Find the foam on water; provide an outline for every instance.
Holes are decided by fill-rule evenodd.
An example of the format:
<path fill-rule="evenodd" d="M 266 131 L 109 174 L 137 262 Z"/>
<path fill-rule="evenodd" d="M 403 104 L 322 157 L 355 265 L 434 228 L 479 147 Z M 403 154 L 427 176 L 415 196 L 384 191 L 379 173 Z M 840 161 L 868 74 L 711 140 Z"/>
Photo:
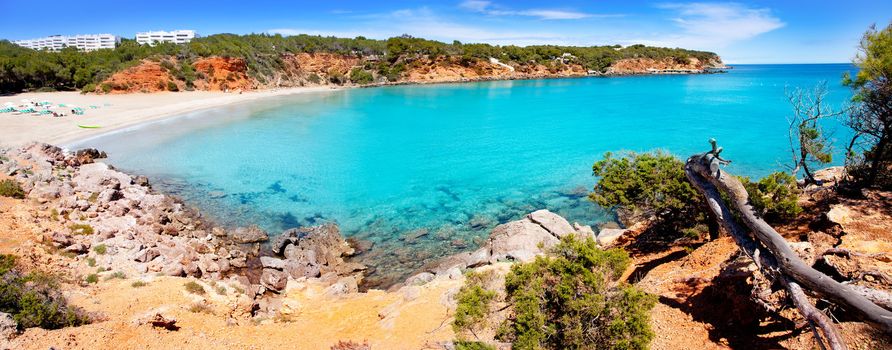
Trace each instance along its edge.
<path fill-rule="evenodd" d="M 148 175 L 157 189 L 181 196 L 215 220 L 228 225 L 258 224 L 274 234 L 290 227 L 335 221 L 347 235 L 374 241 L 377 246 L 366 258 L 376 264 L 386 261 L 392 271 L 409 271 L 427 260 L 464 249 L 473 249 L 495 224 L 513 220 L 534 209 L 547 208 L 577 222 L 594 225 L 611 219 L 609 214 L 585 200 L 585 193 L 595 183 L 590 166 L 606 151 L 663 149 L 682 157 L 706 150 L 708 137 L 718 138 L 735 173 L 757 177 L 779 169 L 788 158 L 785 117 L 791 110 L 784 96 L 784 86 L 808 87 L 827 80 L 834 104 L 847 100 L 850 92 L 838 83 L 842 72 L 855 69 L 850 65 L 761 65 L 737 67 L 727 74 L 482 82 L 478 83 L 387 87 L 281 97 L 203 112 L 97 138 L 80 145 L 106 149 L 113 164 L 126 171 Z M 847 132 L 831 122 L 826 126 L 833 131 L 840 151 Z"/>

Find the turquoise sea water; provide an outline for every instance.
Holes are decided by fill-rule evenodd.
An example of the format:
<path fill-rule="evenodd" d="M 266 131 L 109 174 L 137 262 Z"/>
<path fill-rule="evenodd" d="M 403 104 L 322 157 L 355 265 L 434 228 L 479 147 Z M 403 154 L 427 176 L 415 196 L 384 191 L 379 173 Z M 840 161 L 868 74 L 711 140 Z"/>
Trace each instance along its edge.
<path fill-rule="evenodd" d="M 757 177 L 779 169 L 789 158 L 786 117 L 791 109 L 784 95 L 785 87 L 808 87 L 827 80 L 832 103 L 838 106 L 849 98 L 850 92 L 839 84 L 841 73 L 855 69 L 849 64 L 832 65 L 739 65 L 726 74 L 507 81 L 359 89 L 276 98 L 231 106 L 161 122 L 87 141 L 78 146 L 92 146 L 108 151 L 111 163 L 126 171 L 148 175 L 157 189 L 179 195 L 222 224 L 236 225 L 258 224 L 274 234 L 291 227 L 331 221 L 338 223 L 345 234 L 376 243 L 374 249 L 361 258 L 398 276 L 433 258 L 475 247 L 494 225 L 518 218 L 529 211 L 545 207 L 579 223 L 594 225 L 611 220 L 610 214 L 585 200 L 585 193 L 595 183 L 590 166 L 606 151 L 663 149 L 683 158 L 708 149 L 707 138 L 716 137 L 731 161 L 730 172 Z M 840 151 L 848 133 L 832 121 L 828 123 Z"/>

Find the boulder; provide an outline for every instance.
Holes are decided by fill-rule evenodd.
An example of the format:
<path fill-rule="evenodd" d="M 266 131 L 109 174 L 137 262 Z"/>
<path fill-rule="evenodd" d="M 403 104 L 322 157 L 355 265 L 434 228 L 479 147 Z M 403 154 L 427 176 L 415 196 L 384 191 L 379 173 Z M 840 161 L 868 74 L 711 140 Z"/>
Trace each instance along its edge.
<path fill-rule="evenodd" d="M 427 272 L 423 272 L 410 277 L 406 280 L 406 284 L 412 286 L 423 285 L 431 281 L 436 277 L 434 274 Z"/>
<path fill-rule="evenodd" d="M 607 228 L 600 231 L 597 236 L 597 242 L 603 247 L 607 247 L 612 245 L 616 240 L 630 230 L 624 229 L 613 229 Z"/>
<path fill-rule="evenodd" d="M 133 259 L 135 261 L 145 263 L 151 261 L 160 255 L 159 251 L 154 248 L 150 248 L 137 252 Z"/>
<path fill-rule="evenodd" d="M 285 266 L 285 261 L 281 259 L 265 256 L 260 257 L 261 266 L 264 268 L 270 268 L 278 270 L 284 270 Z"/>
<path fill-rule="evenodd" d="M 523 262 L 531 261 L 537 255 L 543 253 L 543 249 L 547 249 L 552 247 L 559 243 L 559 239 L 553 235 L 542 226 L 534 222 L 529 218 L 523 219 L 496 226 L 493 230 L 487 243 L 491 250 L 490 262 L 494 262 L 499 260 L 510 259 Z"/>
<path fill-rule="evenodd" d="M 10 340 L 15 337 L 18 333 L 18 326 L 16 322 L 10 314 L 0 312 L 0 339 Z"/>
<path fill-rule="evenodd" d="M 256 226 L 252 226 L 248 227 L 240 227 L 236 229 L 232 232 L 230 236 L 232 240 L 238 243 L 258 243 L 267 241 L 269 237 L 267 233 Z"/>
<path fill-rule="evenodd" d="M 277 293 L 283 290 L 287 284 L 288 276 L 285 272 L 273 269 L 264 268 L 260 278 L 261 285 Z"/>
<path fill-rule="evenodd" d="M 562 238 L 565 236 L 575 233 L 576 231 L 567 220 L 560 216 L 547 210 L 543 209 L 544 210 L 539 210 L 529 214 L 527 216 L 531 221 L 538 224 L 547 231 L 558 238 Z"/>
<path fill-rule="evenodd" d="M 354 293 L 358 292 L 358 282 L 356 278 L 352 276 L 348 276 L 339 279 L 333 284 L 325 289 L 324 294 L 330 296 L 337 296 L 346 294 L 350 293 Z"/>

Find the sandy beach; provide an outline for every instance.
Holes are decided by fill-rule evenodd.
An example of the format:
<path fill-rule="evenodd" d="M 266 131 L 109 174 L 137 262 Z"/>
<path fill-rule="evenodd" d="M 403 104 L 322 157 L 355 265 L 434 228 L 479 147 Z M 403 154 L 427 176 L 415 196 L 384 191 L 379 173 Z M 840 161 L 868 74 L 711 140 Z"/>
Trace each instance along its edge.
<path fill-rule="evenodd" d="M 315 92 L 335 91 L 339 90 L 329 87 L 302 87 L 237 93 L 212 92 L 204 91 L 178 92 L 167 92 L 147 94 L 98 95 L 94 94 L 83 95 L 77 92 L 25 93 L 0 97 L 0 105 L 10 102 L 19 105 L 24 98 L 34 101 L 48 101 L 55 104 L 75 105 L 85 109 L 84 115 L 72 115 L 69 110 L 61 107 L 54 110 L 66 112 L 67 116 L 57 118 L 45 116 L 35 116 L 30 114 L 18 115 L 11 113 L 0 114 L 0 147 L 15 147 L 31 141 L 37 141 L 60 145 L 142 123 L 168 118 L 200 110 L 269 97 Z M 102 128 L 90 129 L 82 128 L 77 125 L 98 125 Z M 95 110 L 88 106 L 99 106 Z"/>

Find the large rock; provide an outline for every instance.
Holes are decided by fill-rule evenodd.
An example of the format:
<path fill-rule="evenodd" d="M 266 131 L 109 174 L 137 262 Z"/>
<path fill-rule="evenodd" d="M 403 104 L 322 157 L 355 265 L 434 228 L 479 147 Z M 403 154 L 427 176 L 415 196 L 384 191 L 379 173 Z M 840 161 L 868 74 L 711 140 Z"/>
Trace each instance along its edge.
<path fill-rule="evenodd" d="M 600 231 L 597 236 L 597 240 L 599 244 L 603 247 L 611 246 L 614 242 L 630 230 L 624 229 L 619 229 L 605 228 Z"/>
<path fill-rule="evenodd" d="M 4 339 L 8 340 L 14 338 L 18 333 L 18 327 L 16 322 L 10 314 L 0 312 L 0 339 Z"/>
<path fill-rule="evenodd" d="M 232 232 L 231 237 L 235 242 L 240 243 L 258 243 L 267 241 L 269 237 L 267 233 L 256 226 L 249 227 L 240 227 L 236 229 Z"/>
<path fill-rule="evenodd" d="M 539 210 L 529 214 L 527 216 L 531 221 L 539 225 L 554 236 L 560 238 L 575 233 L 576 231 L 567 220 L 560 216 L 547 210 L 543 209 L 544 210 Z"/>
<path fill-rule="evenodd" d="M 287 230 L 275 239 L 272 248 L 273 252 L 284 256 L 285 261 L 291 263 L 286 265 L 286 270 L 291 272 L 292 277 L 297 278 L 301 275 L 313 275 L 319 273 L 336 272 L 356 269 L 343 269 L 339 267 L 345 264 L 343 257 L 353 254 L 354 250 L 342 237 L 337 226 L 333 224 L 324 225 Z"/>
<path fill-rule="evenodd" d="M 273 269 L 265 268 L 261 274 L 260 281 L 261 285 L 275 292 L 279 292 L 283 290 L 287 284 L 288 276 L 285 272 Z"/>
<path fill-rule="evenodd" d="M 529 218 L 515 221 L 500 225 L 494 228 L 490 236 L 488 243 L 491 250 L 490 262 L 501 260 L 510 259 L 525 262 L 533 260 L 535 256 L 544 252 L 544 250 L 552 247 L 559 243 L 559 239 L 553 235 L 541 225 L 534 222 Z"/>

